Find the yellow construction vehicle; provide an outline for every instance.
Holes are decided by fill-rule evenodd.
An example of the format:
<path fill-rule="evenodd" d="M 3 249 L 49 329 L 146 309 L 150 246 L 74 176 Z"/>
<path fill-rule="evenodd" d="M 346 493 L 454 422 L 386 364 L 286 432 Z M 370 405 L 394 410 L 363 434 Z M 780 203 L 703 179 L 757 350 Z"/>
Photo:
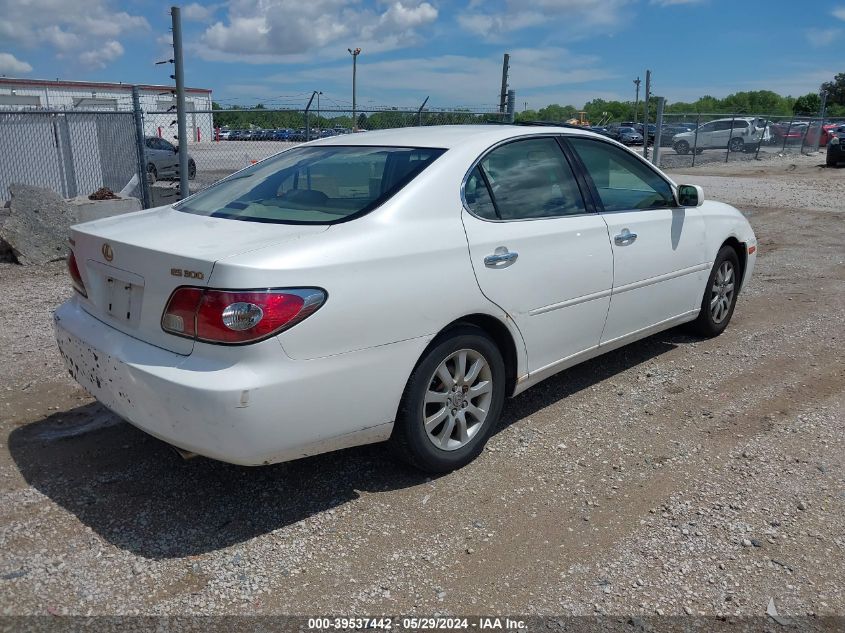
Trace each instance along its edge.
<path fill-rule="evenodd" d="M 567 124 L 588 127 L 590 126 L 590 122 L 586 119 L 586 111 L 578 111 L 578 118 L 572 118 L 567 121 Z"/>

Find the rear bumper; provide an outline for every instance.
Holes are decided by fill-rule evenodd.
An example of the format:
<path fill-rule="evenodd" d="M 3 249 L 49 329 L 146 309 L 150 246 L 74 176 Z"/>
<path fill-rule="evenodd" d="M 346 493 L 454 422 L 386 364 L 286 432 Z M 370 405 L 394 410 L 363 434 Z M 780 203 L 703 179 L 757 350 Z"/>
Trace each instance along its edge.
<path fill-rule="evenodd" d="M 59 307 L 53 318 L 59 350 L 72 377 L 109 409 L 142 430 L 180 448 L 223 461 L 245 465 L 256 465 L 285 461 L 341 448 L 388 439 L 405 382 L 427 341 L 418 339 L 310 361 L 291 361 L 275 338 L 251 346 L 231 347 L 197 344 L 191 356 L 182 356 L 144 342 L 113 329 L 82 310 L 74 299 Z"/>

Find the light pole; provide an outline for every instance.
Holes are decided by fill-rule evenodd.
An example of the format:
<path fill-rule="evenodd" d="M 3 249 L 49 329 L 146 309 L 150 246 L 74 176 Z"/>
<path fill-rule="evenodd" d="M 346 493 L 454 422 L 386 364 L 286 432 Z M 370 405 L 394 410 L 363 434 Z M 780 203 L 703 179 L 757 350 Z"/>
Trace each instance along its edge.
<path fill-rule="evenodd" d="M 352 115 L 352 125 L 353 131 L 357 130 L 357 120 L 356 97 L 356 82 L 357 60 L 357 56 L 361 53 L 361 49 L 359 48 L 352 49 L 348 47 L 348 51 L 352 56 L 353 60 L 352 105 L 353 112 Z"/>

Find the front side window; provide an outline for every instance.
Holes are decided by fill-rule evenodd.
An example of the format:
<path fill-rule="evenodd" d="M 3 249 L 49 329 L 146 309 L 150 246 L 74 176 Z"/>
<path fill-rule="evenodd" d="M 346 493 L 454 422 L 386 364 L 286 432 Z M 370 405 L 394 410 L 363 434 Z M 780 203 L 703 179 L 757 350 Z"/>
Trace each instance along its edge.
<path fill-rule="evenodd" d="M 584 164 L 596 187 L 605 211 L 615 211 L 660 208 L 674 206 L 674 197 L 670 184 L 629 151 L 607 143 L 585 138 L 570 137 L 569 141 Z"/>
<path fill-rule="evenodd" d="M 446 150 L 426 148 L 352 146 L 323 146 L 295 148 L 236 173 L 175 206 L 180 211 L 201 215 L 249 221 L 300 224 L 332 224 L 362 215 L 384 203 L 420 173 Z"/>
<path fill-rule="evenodd" d="M 572 215 L 586 212 L 583 200 L 572 170 L 554 138 L 539 138 L 512 142 L 492 150 L 480 163 L 480 169 L 486 177 L 492 196 L 492 204 L 501 220 L 514 220 Z"/>

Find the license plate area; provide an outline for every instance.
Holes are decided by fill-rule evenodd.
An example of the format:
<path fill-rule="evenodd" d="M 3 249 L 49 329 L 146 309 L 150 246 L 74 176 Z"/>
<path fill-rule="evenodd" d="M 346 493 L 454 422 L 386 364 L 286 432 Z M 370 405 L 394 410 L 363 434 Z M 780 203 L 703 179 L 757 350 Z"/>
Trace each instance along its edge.
<path fill-rule="evenodd" d="M 140 290 L 139 287 L 132 284 L 113 277 L 106 276 L 106 289 L 107 313 L 115 319 L 131 323 L 133 319 L 133 307 L 133 295 L 137 295 Z"/>
<path fill-rule="evenodd" d="M 140 275 L 88 260 L 93 283 L 89 289 L 89 297 L 98 308 L 101 314 L 114 321 L 117 326 L 137 326 L 140 321 L 142 302 L 144 291 L 144 279 Z"/>

